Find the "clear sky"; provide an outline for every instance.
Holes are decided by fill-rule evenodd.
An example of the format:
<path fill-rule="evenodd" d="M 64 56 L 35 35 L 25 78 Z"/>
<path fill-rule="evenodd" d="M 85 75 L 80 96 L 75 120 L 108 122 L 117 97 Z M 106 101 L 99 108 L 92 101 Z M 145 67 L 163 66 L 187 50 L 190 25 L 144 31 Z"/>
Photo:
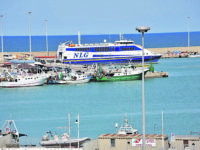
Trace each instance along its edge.
<path fill-rule="evenodd" d="M 190 22 L 190 31 L 200 31 L 200 0 L 0 0 L 0 15 L 3 15 L 2 21 L 3 23 L 3 31 L 4 35 L 29 35 L 28 24 L 28 20 L 29 16 L 27 12 L 31 11 L 31 35 L 45 35 L 45 19 L 48 19 L 48 35 L 76 35 L 79 30 L 83 34 L 110 34 L 122 32 L 123 33 L 137 33 L 135 27 L 144 25 L 152 27 L 150 33 L 177 32 L 188 32 L 188 21 L 187 16 L 191 17 Z"/>

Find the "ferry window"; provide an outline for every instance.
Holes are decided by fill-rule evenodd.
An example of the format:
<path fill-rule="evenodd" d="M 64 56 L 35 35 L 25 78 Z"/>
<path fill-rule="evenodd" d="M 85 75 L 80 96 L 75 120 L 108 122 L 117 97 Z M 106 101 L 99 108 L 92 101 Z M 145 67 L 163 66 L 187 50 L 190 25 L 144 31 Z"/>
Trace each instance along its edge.
<path fill-rule="evenodd" d="M 115 51 L 115 48 L 113 47 L 110 49 L 113 51 Z"/>
<path fill-rule="evenodd" d="M 110 139 L 111 147 L 115 147 L 115 139 Z"/>
<path fill-rule="evenodd" d="M 106 47 L 106 51 L 109 51 L 109 47 Z"/>

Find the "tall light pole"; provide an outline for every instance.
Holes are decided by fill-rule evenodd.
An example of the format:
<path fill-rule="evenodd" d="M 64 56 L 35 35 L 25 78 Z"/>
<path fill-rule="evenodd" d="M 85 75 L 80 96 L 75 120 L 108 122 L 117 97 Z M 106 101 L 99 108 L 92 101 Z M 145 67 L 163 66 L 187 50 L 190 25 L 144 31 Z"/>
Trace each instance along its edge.
<path fill-rule="evenodd" d="M 2 54 L 2 61 L 3 59 L 3 25 L 2 21 L 3 15 L 0 15 L 0 19 L 1 33 L 1 40 Z"/>
<path fill-rule="evenodd" d="M 32 12 L 28 12 L 29 16 L 29 44 L 30 48 L 29 46 L 30 52 L 30 58 L 31 56 L 31 50 L 32 52 L 31 47 L 31 22 L 30 24 L 31 20 L 30 22 L 31 17 L 30 19 L 31 15 Z"/>
<path fill-rule="evenodd" d="M 142 118 L 143 122 L 142 120 L 143 127 L 142 142 L 143 140 L 142 145 L 142 150 L 145 150 L 146 149 L 145 144 L 146 146 L 145 130 L 145 100 L 144 85 L 144 32 L 148 32 L 146 31 L 150 30 L 150 27 L 146 27 L 142 26 L 143 27 L 138 27 L 135 29 L 139 32 L 142 32 Z"/>
<path fill-rule="evenodd" d="M 48 25 L 47 27 L 48 23 L 48 20 L 45 20 L 46 30 L 46 46 L 47 56 L 49 56 L 48 45 Z"/>
<path fill-rule="evenodd" d="M 69 126 L 69 135 L 70 143 L 69 146 L 71 150 L 71 133 L 70 120 L 70 113 L 68 113 Z"/>
<path fill-rule="evenodd" d="M 186 17 L 188 18 L 188 51 L 189 53 L 190 41 L 190 17 Z"/>

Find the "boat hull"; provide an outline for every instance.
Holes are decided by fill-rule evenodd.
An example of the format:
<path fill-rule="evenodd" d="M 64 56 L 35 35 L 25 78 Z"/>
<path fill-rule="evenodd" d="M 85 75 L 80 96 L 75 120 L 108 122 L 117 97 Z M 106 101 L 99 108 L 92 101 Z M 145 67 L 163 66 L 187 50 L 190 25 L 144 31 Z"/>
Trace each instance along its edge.
<path fill-rule="evenodd" d="M 100 78 L 101 77 L 96 77 L 96 80 L 99 82 L 106 82 L 111 81 L 109 82 L 118 81 L 123 81 L 136 80 L 140 80 L 142 77 L 142 73 L 140 74 L 133 75 L 123 76 L 119 76 L 107 77 L 107 76 Z"/>
<path fill-rule="evenodd" d="M 0 87 L 6 88 L 10 88 L 23 87 L 29 87 L 36 86 L 40 86 L 44 84 L 46 80 L 46 78 L 42 78 L 42 79 L 37 80 L 33 82 L 34 81 L 28 82 L 11 82 L 5 81 L 0 83 Z"/>
<path fill-rule="evenodd" d="M 113 77 L 105 76 L 101 77 L 103 78 L 97 77 L 96 76 L 96 81 L 101 82 L 109 82 L 120 81 L 124 81 L 137 80 L 141 80 L 142 78 L 142 72 L 140 73 L 131 75 L 117 76 L 111 76 Z M 148 70 L 143 73 L 145 74 L 149 71 Z"/>
<path fill-rule="evenodd" d="M 86 142 L 90 140 L 90 138 L 82 138 L 80 139 L 76 139 L 66 140 L 68 139 L 64 140 L 53 140 L 45 141 L 41 141 L 40 144 L 42 147 L 46 147 L 50 148 L 51 146 L 51 148 L 56 147 L 63 147 L 61 148 L 66 147 L 70 147 L 71 144 L 71 147 L 78 147 L 78 141 L 80 146 L 81 145 Z"/>
<path fill-rule="evenodd" d="M 48 79 L 47 84 L 66 84 L 67 82 L 68 81 L 60 80 L 49 80 Z"/>
<path fill-rule="evenodd" d="M 200 55 L 188 55 L 189 58 L 199 58 L 200 56 Z"/>
<path fill-rule="evenodd" d="M 105 58 L 96 58 L 80 59 L 66 59 L 62 61 L 66 64 L 87 64 L 100 63 L 104 64 L 115 63 L 131 63 L 129 62 L 136 63 L 141 63 L 142 61 L 142 57 L 140 56 L 137 56 L 133 57 L 113 57 L 107 58 L 109 57 Z M 161 57 L 161 55 L 157 55 L 155 56 L 144 56 L 144 61 L 146 62 L 150 62 L 157 63 L 158 61 Z"/>
<path fill-rule="evenodd" d="M 87 77 L 89 78 L 78 80 L 69 80 L 65 82 L 68 84 L 79 84 L 86 83 L 90 81 L 91 77 Z"/>

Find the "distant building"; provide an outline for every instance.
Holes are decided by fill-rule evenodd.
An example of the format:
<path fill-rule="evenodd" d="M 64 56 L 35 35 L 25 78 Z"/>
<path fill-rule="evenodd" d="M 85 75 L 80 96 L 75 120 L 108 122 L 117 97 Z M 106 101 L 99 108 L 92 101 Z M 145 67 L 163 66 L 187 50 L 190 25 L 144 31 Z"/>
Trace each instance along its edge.
<path fill-rule="evenodd" d="M 171 150 L 175 149 L 176 150 L 200 150 L 200 135 L 175 135 L 171 137 L 171 147 L 170 145 Z"/>

